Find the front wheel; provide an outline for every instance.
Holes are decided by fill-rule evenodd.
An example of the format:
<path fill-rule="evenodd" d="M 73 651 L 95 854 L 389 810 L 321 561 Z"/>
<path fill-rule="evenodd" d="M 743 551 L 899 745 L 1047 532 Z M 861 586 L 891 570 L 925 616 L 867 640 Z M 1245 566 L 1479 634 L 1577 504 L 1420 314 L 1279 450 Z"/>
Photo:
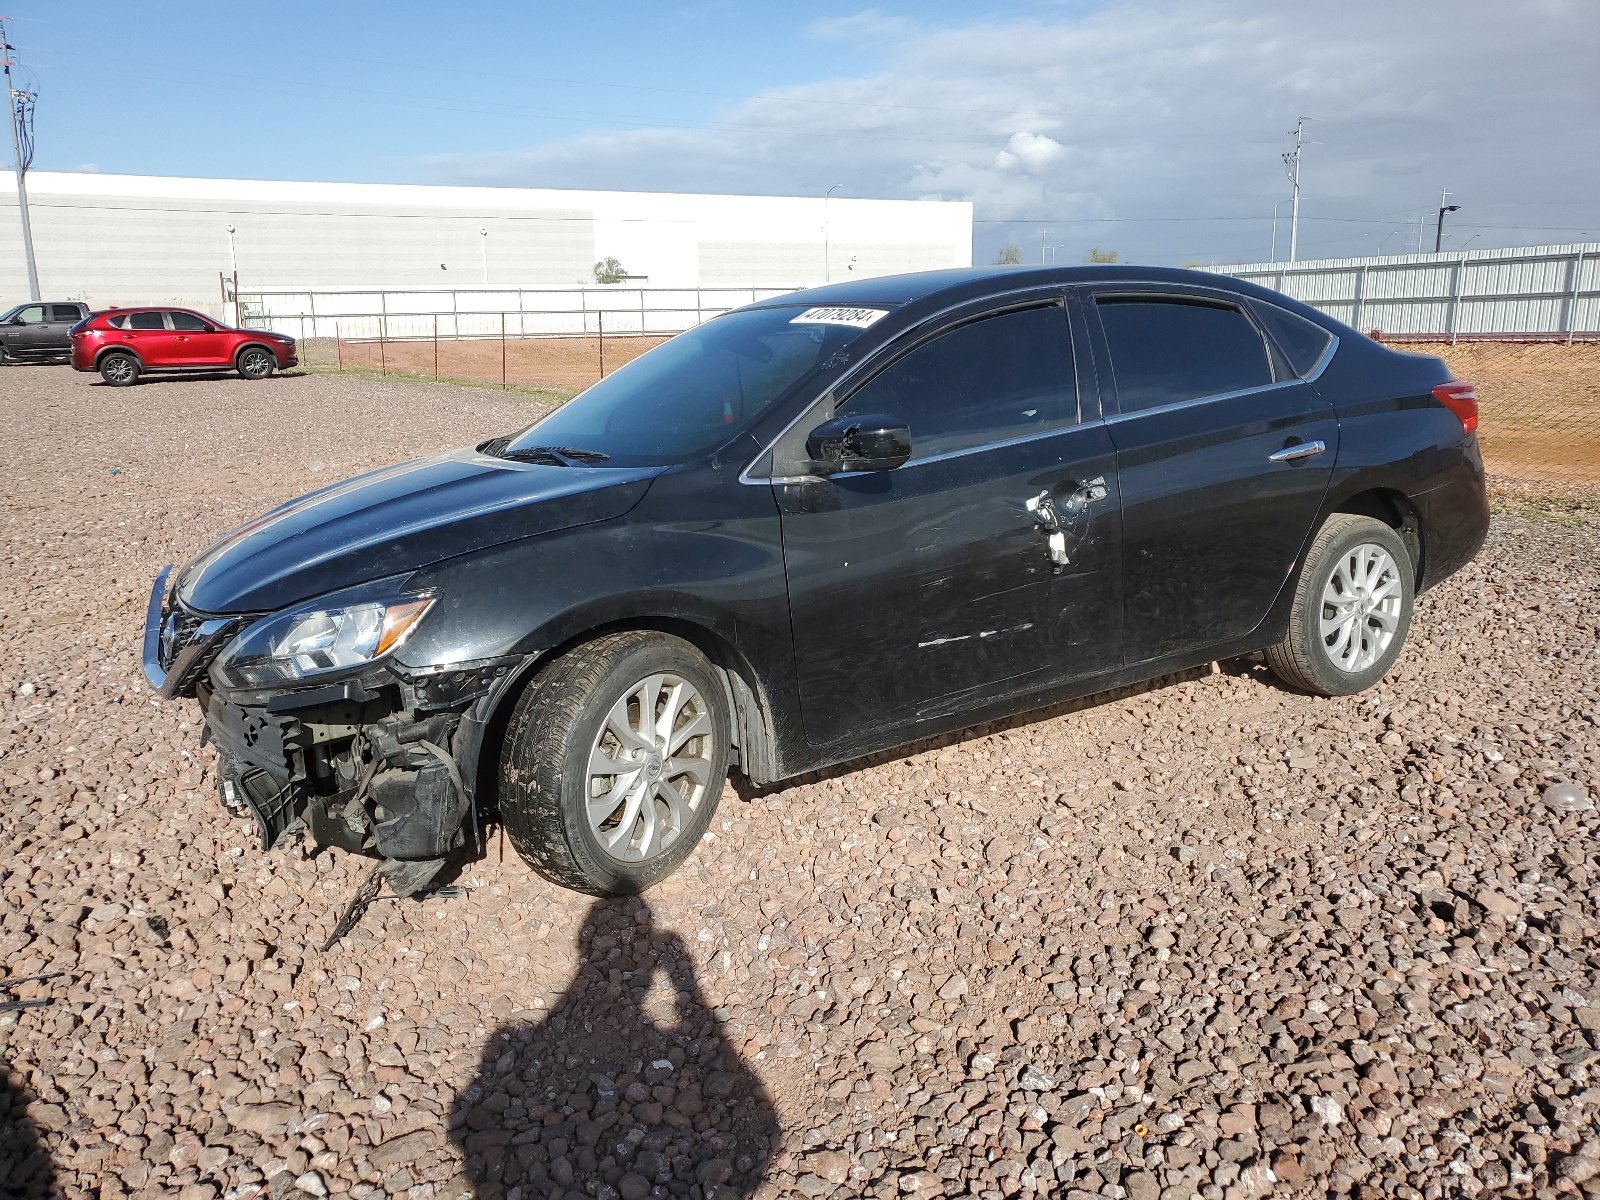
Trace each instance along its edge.
<path fill-rule="evenodd" d="M 237 361 L 237 370 L 241 377 L 251 380 L 266 379 L 276 370 L 276 360 L 270 352 L 259 347 L 249 347 L 240 354 Z"/>
<path fill-rule="evenodd" d="M 1384 676 L 1399 656 L 1411 624 L 1414 599 L 1414 566 L 1403 542 L 1393 528 L 1373 518 L 1351 514 L 1333 514 L 1319 530 L 1310 547 L 1297 588 L 1288 631 L 1283 641 L 1266 650 L 1267 663 L 1283 681 L 1324 697 L 1364 691 Z"/>
<path fill-rule="evenodd" d="M 140 375 L 140 364 L 136 358 L 127 353 L 113 353 L 103 356 L 98 365 L 99 372 L 106 384 L 113 386 L 129 386 L 137 382 Z"/>
<path fill-rule="evenodd" d="M 608 635 L 568 652 L 539 673 L 524 692 L 510 720 L 501 754 L 499 799 L 502 818 L 515 848 L 534 869 L 561 886 L 597 895 L 636 894 L 671 873 L 693 852 L 716 810 L 728 771 L 731 727 L 725 689 L 715 669 L 692 645 L 674 636 L 642 631 Z"/>

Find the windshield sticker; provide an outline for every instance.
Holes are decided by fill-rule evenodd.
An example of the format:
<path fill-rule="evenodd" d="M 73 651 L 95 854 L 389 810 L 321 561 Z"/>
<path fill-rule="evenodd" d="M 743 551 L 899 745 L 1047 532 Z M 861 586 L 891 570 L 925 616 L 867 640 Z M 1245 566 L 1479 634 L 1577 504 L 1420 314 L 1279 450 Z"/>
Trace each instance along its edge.
<path fill-rule="evenodd" d="M 844 325 L 864 329 L 869 327 L 886 315 L 886 311 L 879 309 L 852 307 L 813 307 L 791 319 L 791 324 L 829 324 Z"/>

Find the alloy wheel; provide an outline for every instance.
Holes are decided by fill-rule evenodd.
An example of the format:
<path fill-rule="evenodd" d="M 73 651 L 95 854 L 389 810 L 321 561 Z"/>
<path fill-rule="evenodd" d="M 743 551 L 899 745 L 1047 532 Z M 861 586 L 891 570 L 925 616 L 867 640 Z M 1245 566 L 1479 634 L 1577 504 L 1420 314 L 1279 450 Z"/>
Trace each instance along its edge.
<path fill-rule="evenodd" d="M 1324 587 L 1319 626 L 1321 641 L 1333 666 L 1351 675 L 1367 670 L 1385 654 L 1398 631 L 1403 601 L 1403 588 L 1398 564 L 1384 547 L 1371 543 L 1360 543 L 1340 558 Z"/>
<path fill-rule="evenodd" d="M 271 359 L 264 351 L 254 350 L 246 352 L 241 361 L 241 368 L 244 374 L 253 378 L 263 377 L 270 372 L 272 364 Z"/>
<path fill-rule="evenodd" d="M 120 356 L 109 358 L 102 366 L 102 372 L 109 381 L 115 383 L 122 383 L 131 381 L 134 376 L 134 366 L 130 359 Z"/>
<path fill-rule="evenodd" d="M 589 753 L 585 799 L 590 830 L 608 856 L 620 862 L 643 862 L 662 854 L 676 842 L 706 799 L 716 755 L 715 727 L 708 705 L 695 686 L 679 675 L 653 674 L 633 685 L 609 710 Z"/>

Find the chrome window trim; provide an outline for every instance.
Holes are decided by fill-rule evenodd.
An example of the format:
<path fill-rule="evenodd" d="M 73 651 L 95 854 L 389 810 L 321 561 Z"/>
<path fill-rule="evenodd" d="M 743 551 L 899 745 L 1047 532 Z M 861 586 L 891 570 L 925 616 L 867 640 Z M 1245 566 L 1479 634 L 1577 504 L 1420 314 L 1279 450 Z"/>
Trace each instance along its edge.
<path fill-rule="evenodd" d="M 1252 387 L 1198 397 L 1183 401 L 1140 409 L 1103 418 L 1106 424 L 1114 424 L 1152 414 L 1160 414 L 1292 386 L 1305 382 L 1300 377 Z"/>
<path fill-rule="evenodd" d="M 1024 304 L 1029 296 L 1036 296 L 1042 302 L 1055 302 L 1063 305 L 1063 318 L 1068 318 L 1065 306 L 1068 289 L 1074 284 L 1066 282 L 1059 284 L 1040 284 L 955 303 L 935 312 L 885 343 L 869 360 L 856 364 L 830 386 L 802 407 L 798 414 L 762 447 L 742 469 L 737 480 L 741 484 L 760 486 L 781 482 L 798 482 L 837 477 L 787 476 L 751 476 L 751 472 L 761 460 L 823 401 L 831 395 L 854 385 L 857 375 L 871 366 L 881 353 L 889 350 L 905 339 L 946 317 L 972 305 L 996 302 L 1002 308 L 1008 299 Z M 1081 391 L 1078 397 L 1080 418 L 1083 411 Z M 1078 423 L 1047 432 L 1079 427 Z M 857 475 L 871 472 L 850 472 L 841 474 Z M 981 318 L 984 313 L 974 313 L 975 319 Z M 859 307 L 872 307 L 866 303 Z M 1069 340 L 1072 335 L 1069 323 Z"/>

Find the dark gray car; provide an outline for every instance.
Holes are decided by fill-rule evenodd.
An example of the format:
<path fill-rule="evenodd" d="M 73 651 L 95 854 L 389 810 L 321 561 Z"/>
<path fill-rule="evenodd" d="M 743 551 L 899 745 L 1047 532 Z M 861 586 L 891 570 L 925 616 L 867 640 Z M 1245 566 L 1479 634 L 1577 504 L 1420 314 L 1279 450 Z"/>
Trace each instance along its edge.
<path fill-rule="evenodd" d="M 17 306 L 0 316 L 0 356 L 9 361 L 38 361 L 69 358 L 71 351 L 70 331 L 74 325 L 90 316 L 90 308 L 82 302 L 32 302 Z"/>

